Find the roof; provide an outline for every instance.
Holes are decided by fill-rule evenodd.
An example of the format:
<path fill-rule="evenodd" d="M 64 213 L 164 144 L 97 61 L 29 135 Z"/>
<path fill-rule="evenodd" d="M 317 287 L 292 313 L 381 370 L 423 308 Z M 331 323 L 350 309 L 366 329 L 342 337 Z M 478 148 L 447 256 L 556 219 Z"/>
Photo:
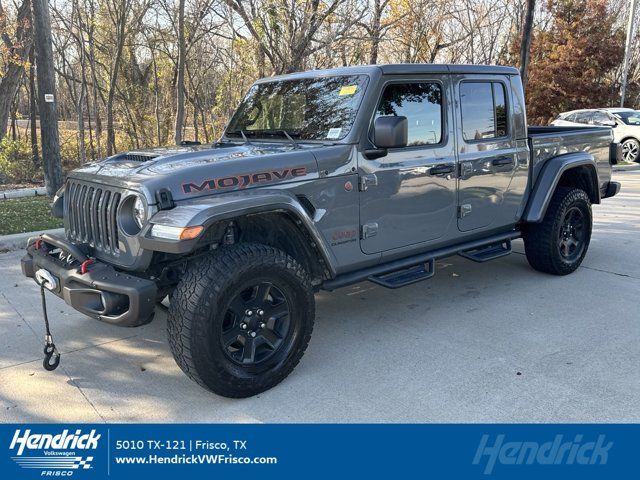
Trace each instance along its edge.
<path fill-rule="evenodd" d="M 631 108 L 619 107 L 615 107 L 611 108 L 605 108 L 599 109 L 612 113 L 617 113 L 622 112 L 633 111 L 635 110 Z"/>
<path fill-rule="evenodd" d="M 286 79 L 305 78 L 321 76 L 344 75 L 351 75 L 379 73 L 390 75 L 402 75 L 435 74 L 433 73 L 444 74 L 450 73 L 457 74 L 486 74 L 519 75 L 519 70 L 513 67 L 490 65 L 448 64 L 423 64 L 414 63 L 410 64 L 395 64 L 369 65 L 342 67 L 332 69 L 312 70 L 284 75 L 262 78 L 255 83 L 260 83 Z"/>
<path fill-rule="evenodd" d="M 594 111 L 603 111 L 611 113 L 618 113 L 628 111 L 633 111 L 635 110 L 630 108 L 614 107 L 608 107 L 604 108 L 595 108 L 579 109 L 563 112 L 558 115 L 566 116 L 574 113 Z"/>
<path fill-rule="evenodd" d="M 491 74 L 514 75 L 519 75 L 519 70 L 513 67 L 492 65 L 458 64 L 388 64 L 378 66 L 385 74 L 400 74 L 405 75 L 410 74 L 437 73 L 480 74 Z"/>

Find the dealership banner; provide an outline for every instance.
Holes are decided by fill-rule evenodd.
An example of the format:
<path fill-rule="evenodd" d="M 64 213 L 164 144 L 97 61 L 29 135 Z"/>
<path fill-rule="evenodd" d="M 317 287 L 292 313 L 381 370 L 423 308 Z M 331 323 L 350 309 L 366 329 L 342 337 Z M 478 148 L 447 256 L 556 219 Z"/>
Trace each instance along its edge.
<path fill-rule="evenodd" d="M 640 454 L 640 425 L 521 425 L 517 424 L 463 425 L 291 425 L 232 424 L 214 425 L 137 424 L 13 424 L 0 426 L 0 479 L 62 478 L 85 479 L 134 479 L 251 478 L 245 475 L 257 475 L 261 478 L 396 478 L 401 475 L 411 475 L 417 478 L 559 478 L 626 478 L 637 477 Z"/>

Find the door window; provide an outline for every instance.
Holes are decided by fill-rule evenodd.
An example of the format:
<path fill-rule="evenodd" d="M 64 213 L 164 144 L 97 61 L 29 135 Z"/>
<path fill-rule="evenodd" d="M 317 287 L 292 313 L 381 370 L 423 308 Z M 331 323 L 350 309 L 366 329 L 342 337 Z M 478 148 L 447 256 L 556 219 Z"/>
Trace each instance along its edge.
<path fill-rule="evenodd" d="M 442 141 L 442 90 L 439 83 L 409 83 L 407 84 L 390 84 L 385 89 L 376 110 L 375 118 L 382 116 L 406 116 L 408 121 L 408 141 L 407 146 L 414 146 L 438 144 Z"/>
<path fill-rule="evenodd" d="M 503 84 L 499 82 L 462 82 L 460 86 L 461 107 L 463 131 L 463 138 L 468 141 L 473 141 L 507 136 L 507 109 L 505 89 Z"/>

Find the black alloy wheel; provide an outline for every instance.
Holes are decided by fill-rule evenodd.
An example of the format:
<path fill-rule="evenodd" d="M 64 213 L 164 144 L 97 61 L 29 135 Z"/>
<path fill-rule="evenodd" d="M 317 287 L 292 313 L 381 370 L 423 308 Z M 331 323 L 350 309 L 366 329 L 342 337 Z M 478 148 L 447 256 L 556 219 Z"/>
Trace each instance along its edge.
<path fill-rule="evenodd" d="M 245 289 L 237 294 L 231 301 L 226 311 L 222 326 L 220 338 L 225 353 L 230 360 L 244 366 L 249 366 L 259 364 L 268 360 L 278 352 L 291 332 L 291 321 L 289 304 L 283 292 L 270 282 L 262 281 Z"/>
<path fill-rule="evenodd" d="M 559 238 L 558 247 L 561 255 L 566 261 L 571 262 L 580 257 L 585 247 L 586 227 L 586 219 L 581 209 L 575 206 L 566 211 L 562 224 L 559 230 Z"/>

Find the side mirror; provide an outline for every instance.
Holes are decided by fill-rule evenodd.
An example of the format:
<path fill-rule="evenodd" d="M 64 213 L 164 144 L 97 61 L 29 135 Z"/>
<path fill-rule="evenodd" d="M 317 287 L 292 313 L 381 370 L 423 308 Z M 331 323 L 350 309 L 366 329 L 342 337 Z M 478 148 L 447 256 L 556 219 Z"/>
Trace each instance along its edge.
<path fill-rule="evenodd" d="M 600 122 L 600 125 L 609 127 L 614 128 L 618 125 L 617 124 L 614 120 L 607 120 Z"/>
<path fill-rule="evenodd" d="M 408 142 L 408 122 L 406 116 L 381 116 L 376 119 L 374 125 L 374 142 L 376 147 L 385 149 L 390 148 L 398 148 L 405 147 Z"/>

